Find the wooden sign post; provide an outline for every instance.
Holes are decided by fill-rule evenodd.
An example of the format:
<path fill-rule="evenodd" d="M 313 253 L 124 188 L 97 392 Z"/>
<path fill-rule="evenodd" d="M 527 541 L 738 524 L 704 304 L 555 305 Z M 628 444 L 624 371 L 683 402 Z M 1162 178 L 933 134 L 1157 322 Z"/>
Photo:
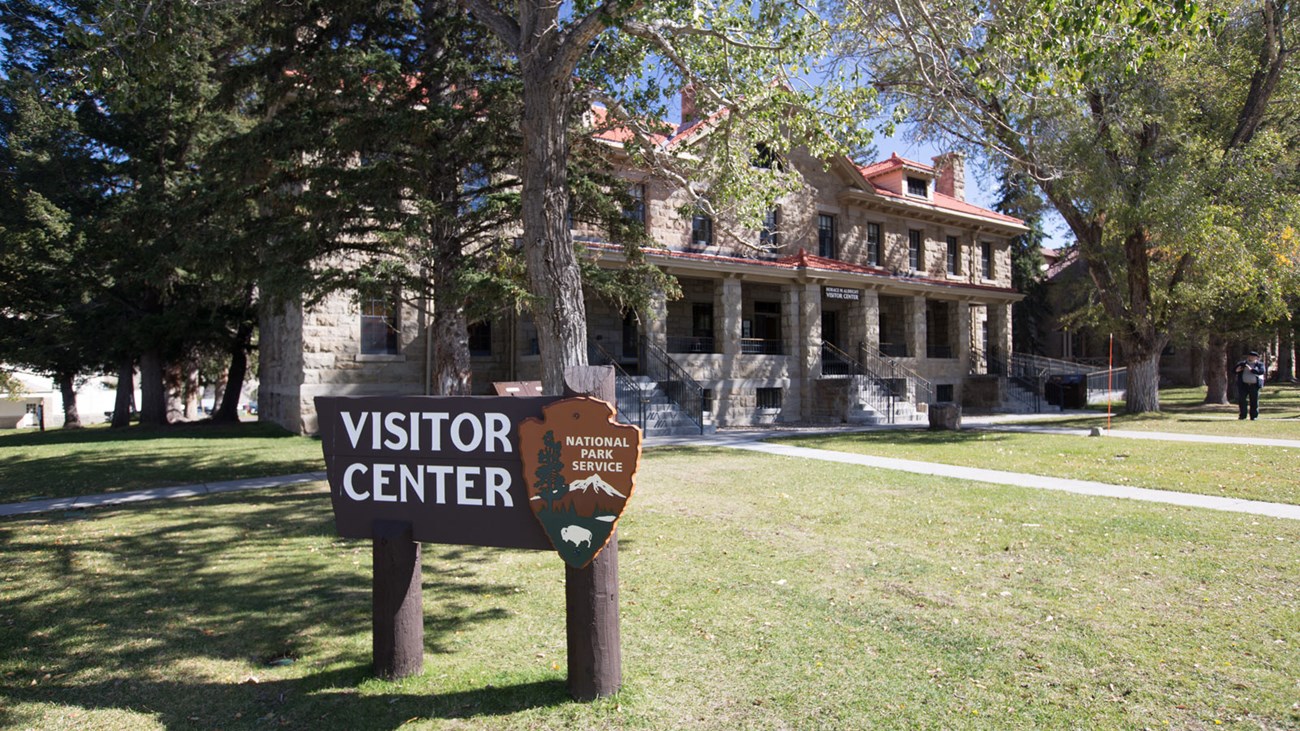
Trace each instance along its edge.
<path fill-rule="evenodd" d="M 373 657 L 376 676 L 393 679 L 421 673 L 424 664 L 420 542 L 556 550 L 566 562 L 566 629 L 570 694 L 580 701 L 612 695 L 621 685 L 616 522 L 632 493 L 640 454 L 640 430 L 613 422 L 614 380 L 612 367 L 572 367 L 566 375 L 567 397 L 317 397 L 316 402 L 337 530 L 342 537 L 371 539 L 373 546 Z M 533 442 L 520 437 L 526 432 L 537 435 Z"/>
<path fill-rule="evenodd" d="M 571 696 L 577 700 L 586 701 L 613 695 L 621 686 L 621 643 L 619 617 L 618 537 L 616 527 L 604 548 L 585 568 L 566 567 L 566 628 L 568 655 L 568 685 Z M 566 389 L 575 393 L 584 393 L 611 404 L 616 402 L 614 370 L 609 366 L 570 368 L 566 373 Z"/>

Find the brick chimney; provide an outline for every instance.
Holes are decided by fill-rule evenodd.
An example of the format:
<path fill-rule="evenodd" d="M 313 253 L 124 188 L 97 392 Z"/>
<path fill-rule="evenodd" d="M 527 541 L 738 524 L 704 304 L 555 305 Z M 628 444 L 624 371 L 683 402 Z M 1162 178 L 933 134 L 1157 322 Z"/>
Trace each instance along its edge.
<path fill-rule="evenodd" d="M 683 129 L 696 122 L 699 118 L 696 105 L 696 92 L 692 84 L 688 84 L 681 89 L 681 124 L 679 129 Z"/>
<path fill-rule="evenodd" d="M 965 201 L 965 153 L 953 151 L 939 155 L 932 158 L 934 163 L 936 178 L 935 188 L 936 192 L 950 196 L 958 200 Z"/>

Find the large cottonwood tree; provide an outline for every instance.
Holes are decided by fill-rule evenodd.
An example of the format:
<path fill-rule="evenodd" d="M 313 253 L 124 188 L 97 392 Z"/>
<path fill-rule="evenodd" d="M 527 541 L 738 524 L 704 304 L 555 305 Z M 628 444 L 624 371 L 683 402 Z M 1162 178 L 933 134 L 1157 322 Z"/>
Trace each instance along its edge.
<path fill-rule="evenodd" d="M 896 0 L 886 3 L 848 1 L 842 6 L 849 52 L 875 67 L 878 85 L 893 103 L 899 118 L 915 123 L 924 133 L 964 142 L 1031 176 L 1065 221 L 1077 242 L 1105 320 L 1123 347 L 1129 372 L 1128 412 L 1158 411 L 1158 362 L 1200 266 L 1240 266 L 1240 260 L 1223 260 L 1211 247 L 1224 210 L 1236 206 L 1215 183 L 1270 123 L 1280 84 L 1291 71 L 1292 10 L 1285 1 L 1247 2 L 1226 8 L 1226 23 L 1209 7 L 1185 0 L 1163 3 L 1129 0 L 1101 5 L 1081 0 L 1035 0 L 1016 4 L 938 0 Z M 1207 74 L 1238 74 L 1212 106 L 1199 88 Z M 1237 65 L 1204 64 L 1216 54 L 1231 54 Z"/>
<path fill-rule="evenodd" d="M 787 166 L 784 185 L 754 186 L 751 173 L 756 141 L 777 157 L 801 143 L 818 157 L 862 143 L 862 88 L 843 86 L 844 79 L 830 72 L 814 86 L 801 81 L 827 45 L 826 25 L 803 5 L 778 2 L 734 3 L 709 1 L 656 3 L 628 0 L 568 4 L 537 0 L 460 0 L 460 4 L 477 20 L 489 27 L 517 60 L 522 89 L 521 133 L 522 241 L 539 334 L 544 388 L 553 394 L 561 390 L 565 368 L 586 363 L 588 345 L 584 296 L 569 226 L 570 195 L 568 173 L 573 115 L 583 97 L 602 101 L 618 124 L 643 132 L 642 141 L 665 133 L 654 121 L 664 118 L 665 100 L 689 84 L 701 109 L 725 130 L 742 133 L 734 145 L 721 140 L 695 151 L 714 165 L 709 193 L 713 201 L 749 199 L 744 212 L 757 220 L 780 192 L 791 187 Z M 661 150 L 652 144 L 632 145 L 646 160 Z M 783 171 L 772 165 L 768 175 L 781 177 Z"/>

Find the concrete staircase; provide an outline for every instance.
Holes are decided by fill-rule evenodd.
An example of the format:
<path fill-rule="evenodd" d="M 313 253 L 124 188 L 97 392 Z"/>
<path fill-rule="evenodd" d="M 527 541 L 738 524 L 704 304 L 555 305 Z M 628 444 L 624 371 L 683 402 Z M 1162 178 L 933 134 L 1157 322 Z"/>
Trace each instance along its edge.
<path fill-rule="evenodd" d="M 881 386 L 863 385 L 858 391 L 847 416 L 847 422 L 857 424 L 891 424 L 887 410 L 888 399 Z M 904 399 L 895 399 L 893 404 L 894 424 L 920 423 L 929 420 L 926 411 L 918 408 L 916 404 Z"/>
<path fill-rule="evenodd" d="M 617 396 L 618 422 L 641 426 L 645 437 L 700 435 L 701 428 L 661 390 L 657 382 L 647 376 L 632 376 L 621 383 Z M 644 414 L 644 425 L 637 422 Z M 713 430 L 706 427 L 706 432 Z"/>
<path fill-rule="evenodd" d="M 1018 383 L 1014 379 L 1003 379 L 1003 397 L 1002 402 L 997 409 L 999 413 L 1035 413 L 1035 396 L 1033 391 Z M 1040 397 L 1043 407 L 1048 408 L 1046 402 Z"/>

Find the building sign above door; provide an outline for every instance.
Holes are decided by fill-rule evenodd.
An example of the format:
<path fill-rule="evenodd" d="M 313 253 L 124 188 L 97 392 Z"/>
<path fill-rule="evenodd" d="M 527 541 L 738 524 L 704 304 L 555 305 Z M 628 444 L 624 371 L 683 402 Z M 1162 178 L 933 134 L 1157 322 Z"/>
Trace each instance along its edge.
<path fill-rule="evenodd" d="M 860 301 L 860 290 L 836 287 L 825 287 L 823 291 L 826 298 L 831 299 L 854 301 Z"/>

